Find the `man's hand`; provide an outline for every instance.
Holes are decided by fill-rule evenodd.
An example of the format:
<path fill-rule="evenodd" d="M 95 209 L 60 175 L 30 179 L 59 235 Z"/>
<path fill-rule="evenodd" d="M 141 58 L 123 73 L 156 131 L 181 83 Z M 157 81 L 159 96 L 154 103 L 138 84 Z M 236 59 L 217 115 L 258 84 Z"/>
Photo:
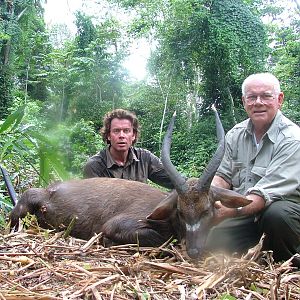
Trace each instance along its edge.
<path fill-rule="evenodd" d="M 253 215 L 263 210 L 265 206 L 265 202 L 263 198 L 257 195 L 253 194 L 250 194 L 246 197 L 253 202 L 249 204 L 240 209 L 239 213 L 237 213 L 237 209 L 235 208 L 229 208 L 223 205 L 222 205 L 220 201 L 215 202 L 214 207 L 215 205 L 215 215 L 212 221 L 212 225 L 214 226 L 226 219 L 245 215 L 245 216 L 249 215 Z"/>
<path fill-rule="evenodd" d="M 218 201 L 214 203 L 215 209 L 215 215 L 212 222 L 214 226 L 218 224 L 224 220 L 228 218 L 236 217 L 236 209 L 234 208 L 229 208 L 223 205 L 222 205 L 220 201 Z"/>

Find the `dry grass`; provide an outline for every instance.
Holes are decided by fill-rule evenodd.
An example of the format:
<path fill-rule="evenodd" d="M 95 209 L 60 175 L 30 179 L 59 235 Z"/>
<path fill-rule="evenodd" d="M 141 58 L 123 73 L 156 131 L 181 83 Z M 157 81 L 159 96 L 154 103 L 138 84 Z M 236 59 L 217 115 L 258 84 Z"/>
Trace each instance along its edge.
<path fill-rule="evenodd" d="M 203 260 L 196 262 L 191 261 L 185 257 L 179 247 L 170 243 L 158 248 L 140 248 L 135 245 L 128 245 L 105 248 L 99 244 L 100 235 L 96 236 L 89 241 L 84 241 L 68 237 L 64 239 L 61 233 L 55 233 L 22 231 L 17 233 L 0 234 L 0 298 L 9 300 L 18 299 L 26 300 L 31 299 L 136 299 L 264 299 L 300 299 L 300 272 L 292 269 L 288 262 L 281 264 L 273 264 L 269 253 L 261 254 L 259 245 L 246 256 L 240 259 L 223 255 L 208 256 Z M 264 264 L 257 263 L 258 257 Z"/>

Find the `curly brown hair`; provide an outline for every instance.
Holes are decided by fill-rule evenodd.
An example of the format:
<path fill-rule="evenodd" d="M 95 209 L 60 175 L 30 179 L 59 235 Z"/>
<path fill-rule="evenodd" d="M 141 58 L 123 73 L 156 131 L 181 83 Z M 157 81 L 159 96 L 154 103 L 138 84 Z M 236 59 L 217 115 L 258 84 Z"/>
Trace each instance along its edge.
<path fill-rule="evenodd" d="M 110 132 L 112 120 L 116 118 L 121 119 L 126 119 L 130 121 L 133 127 L 133 131 L 135 135 L 135 140 L 133 141 L 133 145 L 137 142 L 139 134 L 139 130 L 140 128 L 138 120 L 134 112 L 132 112 L 122 109 L 116 109 L 114 110 L 109 112 L 104 115 L 103 120 L 103 125 L 101 129 L 100 128 L 100 133 L 104 142 L 105 142 L 110 145 L 110 141 L 108 140 L 108 136 Z"/>

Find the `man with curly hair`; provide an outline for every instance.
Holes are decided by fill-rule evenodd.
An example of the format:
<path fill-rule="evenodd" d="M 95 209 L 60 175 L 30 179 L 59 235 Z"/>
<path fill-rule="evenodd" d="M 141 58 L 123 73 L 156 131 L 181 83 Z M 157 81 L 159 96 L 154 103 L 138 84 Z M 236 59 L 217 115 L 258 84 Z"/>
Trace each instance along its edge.
<path fill-rule="evenodd" d="M 103 126 L 100 131 L 103 139 L 108 146 L 89 159 L 84 168 L 84 178 L 97 177 L 103 177 L 120 178 L 147 183 L 148 179 L 155 183 L 167 188 L 171 189 L 173 186 L 159 158 L 146 149 L 134 147 L 134 144 L 137 142 L 139 133 L 139 123 L 135 113 L 121 109 L 116 109 L 104 115 L 103 122 Z"/>

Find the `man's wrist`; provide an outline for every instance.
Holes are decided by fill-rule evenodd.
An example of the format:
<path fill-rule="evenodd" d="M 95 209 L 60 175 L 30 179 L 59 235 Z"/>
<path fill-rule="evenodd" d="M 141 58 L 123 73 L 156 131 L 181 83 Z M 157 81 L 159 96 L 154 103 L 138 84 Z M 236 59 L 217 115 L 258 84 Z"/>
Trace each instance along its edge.
<path fill-rule="evenodd" d="M 239 208 L 235 208 L 236 216 L 237 217 L 244 215 L 243 214 L 243 209 L 242 211 L 243 207 L 237 207 Z"/>

